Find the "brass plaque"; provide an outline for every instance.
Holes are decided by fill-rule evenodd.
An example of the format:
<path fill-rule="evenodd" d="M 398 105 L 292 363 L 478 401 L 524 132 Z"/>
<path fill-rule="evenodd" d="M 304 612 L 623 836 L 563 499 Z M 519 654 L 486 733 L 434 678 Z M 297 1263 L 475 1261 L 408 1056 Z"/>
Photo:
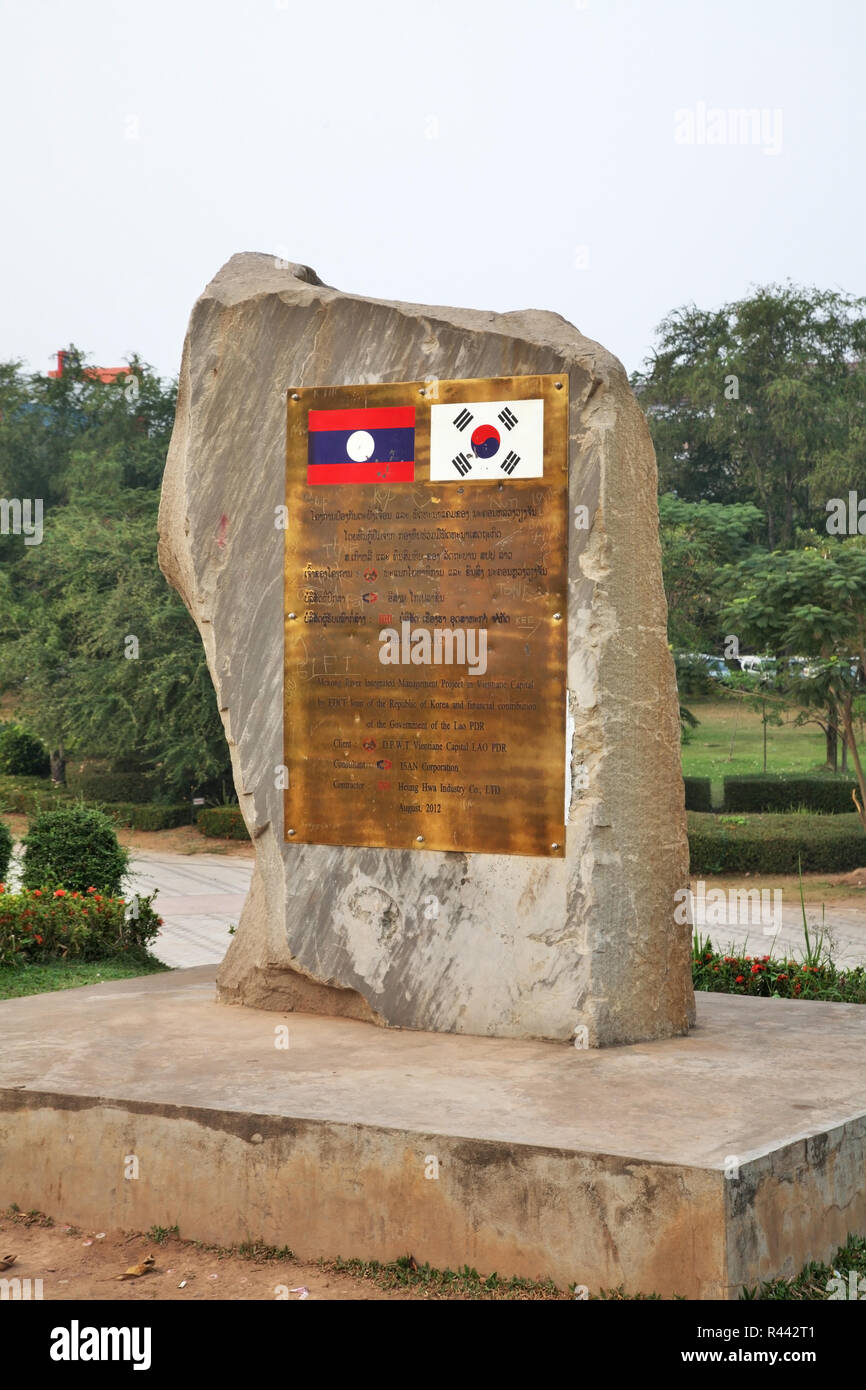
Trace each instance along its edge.
<path fill-rule="evenodd" d="M 284 735 L 286 840 L 333 845 L 564 856 L 566 669 L 568 379 L 543 375 L 477 380 L 430 381 L 289 390 L 287 406 Z"/>

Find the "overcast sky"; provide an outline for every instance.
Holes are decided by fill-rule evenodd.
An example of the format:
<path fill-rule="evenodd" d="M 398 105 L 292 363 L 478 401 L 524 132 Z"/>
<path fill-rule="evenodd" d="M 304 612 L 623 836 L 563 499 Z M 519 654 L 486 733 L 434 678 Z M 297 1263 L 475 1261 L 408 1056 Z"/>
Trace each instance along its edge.
<path fill-rule="evenodd" d="M 55 350 L 73 340 L 99 365 L 118 365 L 135 350 L 165 375 L 176 374 L 189 310 L 200 290 L 232 252 L 261 250 L 312 265 L 326 283 L 371 296 L 503 310 L 531 307 L 557 310 L 635 369 L 650 349 L 657 321 L 677 304 L 715 306 L 761 283 L 787 279 L 864 293 L 864 51 L 866 4 L 859 0 L 617 0 L 210 0 L 0 0 L 0 108 L 3 130 L 0 355 L 45 371 Z M 741 127 L 738 110 L 762 113 Z"/>

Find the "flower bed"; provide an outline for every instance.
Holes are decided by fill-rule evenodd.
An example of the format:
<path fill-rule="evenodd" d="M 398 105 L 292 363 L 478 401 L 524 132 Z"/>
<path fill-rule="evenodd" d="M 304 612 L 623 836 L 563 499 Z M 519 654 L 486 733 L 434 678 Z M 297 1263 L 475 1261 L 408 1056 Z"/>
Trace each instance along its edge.
<path fill-rule="evenodd" d="M 815 961 L 814 955 L 801 962 L 791 959 L 774 959 L 769 956 L 729 955 L 715 951 L 708 938 L 694 943 L 693 958 L 693 982 L 696 990 L 762 997 L 776 997 L 866 1004 L 866 967 L 838 967 L 825 958 Z"/>
<path fill-rule="evenodd" d="M 68 891 L 62 888 L 9 891 L 0 883 L 0 966 L 70 958 L 92 960 L 121 955 L 144 955 L 148 945 L 157 935 L 162 922 L 152 907 L 153 896 L 129 900 L 104 895 L 91 888 L 82 893 Z"/>

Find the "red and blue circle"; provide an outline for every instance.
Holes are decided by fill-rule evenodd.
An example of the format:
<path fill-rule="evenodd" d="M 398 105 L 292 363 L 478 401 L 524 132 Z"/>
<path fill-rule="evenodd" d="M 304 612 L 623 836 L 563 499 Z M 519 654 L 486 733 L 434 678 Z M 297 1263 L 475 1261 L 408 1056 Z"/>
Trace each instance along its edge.
<path fill-rule="evenodd" d="M 481 459 L 491 458 L 498 450 L 501 442 L 499 432 L 491 424 L 486 424 L 476 427 L 471 436 L 471 445 L 474 455 Z"/>

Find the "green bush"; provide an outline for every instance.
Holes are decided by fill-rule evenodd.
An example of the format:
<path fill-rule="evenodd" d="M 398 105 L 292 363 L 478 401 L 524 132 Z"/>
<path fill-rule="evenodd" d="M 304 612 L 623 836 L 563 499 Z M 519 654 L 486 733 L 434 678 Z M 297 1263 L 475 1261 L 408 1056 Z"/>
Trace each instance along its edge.
<path fill-rule="evenodd" d="M 40 740 L 29 734 L 19 724 L 10 723 L 0 726 L 0 773 L 29 776 L 46 777 L 50 774 L 50 761 L 48 751 Z"/>
<path fill-rule="evenodd" d="M 0 809 L 19 814 L 30 814 L 46 807 L 68 802 L 69 794 L 65 788 L 58 788 L 47 778 L 0 775 Z"/>
<path fill-rule="evenodd" d="M 100 771 L 86 768 L 82 770 L 67 767 L 66 772 L 67 783 L 71 790 L 90 802 L 123 803 L 144 804 L 150 802 L 156 790 L 156 782 L 152 775 L 133 772 Z"/>
<path fill-rule="evenodd" d="M 712 811 L 711 788 L 711 779 L 707 777 L 687 777 L 683 778 L 685 789 L 685 804 L 686 810 L 708 812 Z"/>
<path fill-rule="evenodd" d="M 140 804 L 112 804 L 104 808 L 116 825 L 135 829 L 157 831 L 189 824 L 191 820 L 191 812 L 189 802 L 174 805 Z"/>
<path fill-rule="evenodd" d="M 221 806 L 199 810 L 196 823 L 202 834 L 209 837 L 245 840 L 250 839 L 239 806 Z"/>
<path fill-rule="evenodd" d="M 746 871 L 770 874 L 797 874 L 799 857 L 803 872 L 843 872 L 866 865 L 866 835 L 857 815 L 783 814 L 750 815 L 737 818 L 690 812 L 687 816 L 691 872 L 705 874 Z"/>
<path fill-rule="evenodd" d="M 857 784 L 852 780 L 838 778 L 831 775 L 761 774 L 724 777 L 724 807 L 729 812 L 782 812 L 800 807 L 816 812 L 839 814 L 851 813 L 853 808 L 852 793 Z"/>
<path fill-rule="evenodd" d="M 12 893 L 0 891 L 0 965 L 25 964 L 68 958 L 92 960 L 126 954 L 143 955 L 163 923 L 152 907 L 153 896 L 133 899 L 131 903 L 120 897 L 103 895 L 92 889 L 83 893 L 58 888 L 54 890 L 37 889 Z"/>
<path fill-rule="evenodd" d="M 113 825 L 105 813 L 95 808 L 76 803 L 61 808 L 39 812 L 30 821 L 25 839 L 22 884 L 27 889 L 60 887 L 82 893 L 92 886 L 101 893 L 117 895 L 128 866 L 128 851 L 119 844 Z"/>
<path fill-rule="evenodd" d="M 11 832 L 5 821 L 0 820 L 0 884 L 5 881 L 12 855 L 14 843 Z"/>

